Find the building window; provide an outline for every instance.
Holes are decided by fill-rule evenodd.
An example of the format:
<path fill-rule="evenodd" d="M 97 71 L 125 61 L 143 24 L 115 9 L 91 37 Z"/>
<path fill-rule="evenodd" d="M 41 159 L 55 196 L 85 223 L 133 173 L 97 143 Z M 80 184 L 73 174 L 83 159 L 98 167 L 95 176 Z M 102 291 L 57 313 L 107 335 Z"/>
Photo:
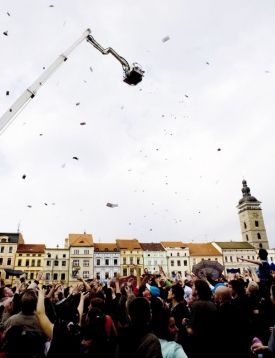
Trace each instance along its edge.
<path fill-rule="evenodd" d="M 140 258 L 138 256 L 137 261 L 138 266 L 140 263 Z"/>
<path fill-rule="evenodd" d="M 250 259 L 250 256 L 246 257 L 249 259 Z"/>
<path fill-rule="evenodd" d="M 134 275 L 134 269 L 132 268 L 130 268 L 130 275 Z"/>
<path fill-rule="evenodd" d="M 130 263 L 132 266 L 133 262 L 133 257 L 130 257 Z"/>
<path fill-rule="evenodd" d="M 178 251 L 177 254 L 178 258 L 180 255 L 180 253 Z"/>
<path fill-rule="evenodd" d="M 39 257 L 41 257 L 41 254 L 36 255 Z"/>
<path fill-rule="evenodd" d="M 9 247 L 9 253 L 12 253 L 13 249 L 13 247 Z"/>
<path fill-rule="evenodd" d="M 172 253 L 170 255 L 172 258 Z"/>
<path fill-rule="evenodd" d="M 114 259 L 114 265 L 117 265 L 118 264 L 118 260 L 116 259 Z"/>
<path fill-rule="evenodd" d="M 16 265 L 21 266 L 22 264 L 22 260 L 20 258 L 18 261 L 18 264 Z"/>
<path fill-rule="evenodd" d="M 3 265 L 3 258 L 0 258 L 0 265 Z"/>
<path fill-rule="evenodd" d="M 257 233 L 257 237 L 260 241 L 261 237 L 261 234 L 259 233 Z"/>
<path fill-rule="evenodd" d="M 249 238 L 247 234 L 246 235 L 246 240 L 249 241 Z"/>
<path fill-rule="evenodd" d="M 97 265 L 100 265 L 100 259 L 97 259 L 96 262 Z"/>
<path fill-rule="evenodd" d="M 4 239 L 1 239 L 1 242 L 6 242 L 6 239 L 2 238 Z"/>
<path fill-rule="evenodd" d="M 83 271 L 83 278 L 89 278 L 89 271 Z"/>
<path fill-rule="evenodd" d="M 50 280 L 50 273 L 46 273 L 45 278 L 47 281 Z"/>
<path fill-rule="evenodd" d="M 31 261 L 31 266 L 35 266 L 35 260 L 33 258 Z"/>
<path fill-rule="evenodd" d="M 124 256 L 123 261 L 124 266 L 126 263 L 126 258 Z"/>
<path fill-rule="evenodd" d="M 193 258 L 193 265 L 197 264 L 196 263 L 196 258 Z"/>
<path fill-rule="evenodd" d="M 20 256 L 22 256 L 22 254 L 17 255 Z"/>
<path fill-rule="evenodd" d="M 36 256 L 36 254 L 32 254 L 32 256 Z"/>
<path fill-rule="evenodd" d="M 88 267 L 89 265 L 89 260 L 83 260 L 83 266 Z"/>
<path fill-rule="evenodd" d="M 184 260 L 184 266 L 187 266 L 187 260 Z"/>
<path fill-rule="evenodd" d="M 47 253 L 47 257 L 50 258 L 51 256 L 51 254 L 49 253 Z"/>
<path fill-rule="evenodd" d="M 105 265 L 109 265 L 109 259 L 105 259 Z"/>
<path fill-rule="evenodd" d="M 257 221 L 255 221 L 255 227 L 259 227 L 259 222 Z"/>
<path fill-rule="evenodd" d="M 151 265 L 151 260 L 148 260 L 148 265 Z"/>
<path fill-rule="evenodd" d="M 34 278 L 34 273 L 32 271 L 30 274 L 30 280 L 33 280 Z"/>
<path fill-rule="evenodd" d="M 254 258 L 256 257 L 252 256 L 252 260 L 256 259 Z"/>
<path fill-rule="evenodd" d="M 156 267 L 157 263 L 157 260 L 154 260 L 154 264 Z"/>
<path fill-rule="evenodd" d="M 174 260 L 171 260 L 171 266 L 174 266 Z"/>
<path fill-rule="evenodd" d="M 244 222 L 244 229 L 248 228 L 247 227 L 246 222 Z"/>
<path fill-rule="evenodd" d="M 79 260 L 73 260 L 73 266 L 79 266 Z"/>
<path fill-rule="evenodd" d="M 66 258 L 66 254 L 63 254 L 63 258 Z"/>
<path fill-rule="evenodd" d="M 1 247 L 1 253 L 4 253 L 4 247 Z"/>
<path fill-rule="evenodd" d="M 84 250 L 84 255 L 89 255 L 89 250 Z"/>
<path fill-rule="evenodd" d="M 55 273 L 53 275 L 53 280 L 57 280 L 58 279 L 58 275 L 59 274 Z"/>
<path fill-rule="evenodd" d="M 96 275 L 96 279 L 99 280 L 100 280 L 100 272 L 97 272 Z"/>
<path fill-rule="evenodd" d="M 233 259 L 231 255 L 230 258 L 230 262 L 233 262 Z"/>
<path fill-rule="evenodd" d="M 66 278 L 66 274 L 65 273 L 61 273 L 61 280 L 65 280 Z"/>
<path fill-rule="evenodd" d="M 260 243 L 259 246 L 259 248 L 262 248 L 262 243 Z"/>
<path fill-rule="evenodd" d="M 58 260 L 54 260 L 54 266 L 58 266 L 59 263 Z"/>
<path fill-rule="evenodd" d="M 8 258 L 7 260 L 7 264 L 8 266 L 11 265 L 11 258 Z"/>
<path fill-rule="evenodd" d="M 26 266 L 30 267 L 29 266 L 29 259 L 27 259 L 26 262 Z"/>
<path fill-rule="evenodd" d="M 127 276 L 127 268 L 123 268 L 123 276 Z"/>
<path fill-rule="evenodd" d="M 51 266 L 51 261 L 46 261 L 46 264 L 47 266 Z"/>
<path fill-rule="evenodd" d="M 74 254 L 79 254 L 79 250 L 75 249 L 74 252 Z"/>
<path fill-rule="evenodd" d="M 41 266 L 41 260 L 39 258 L 37 261 L 37 266 Z"/>
<path fill-rule="evenodd" d="M 26 254 L 26 256 L 30 256 L 30 254 Z"/>
<path fill-rule="evenodd" d="M 227 256 L 225 256 L 225 262 L 228 262 Z"/>
<path fill-rule="evenodd" d="M 109 272 L 105 272 L 105 279 L 108 279 L 109 277 Z"/>
<path fill-rule="evenodd" d="M 179 260 L 177 260 L 177 266 L 181 266 L 181 261 Z"/>

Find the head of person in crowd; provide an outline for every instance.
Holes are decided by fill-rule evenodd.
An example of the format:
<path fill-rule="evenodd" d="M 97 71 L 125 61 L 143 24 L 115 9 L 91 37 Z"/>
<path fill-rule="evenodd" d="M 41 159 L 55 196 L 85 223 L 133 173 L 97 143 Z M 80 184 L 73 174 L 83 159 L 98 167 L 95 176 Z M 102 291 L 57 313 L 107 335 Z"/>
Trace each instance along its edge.
<path fill-rule="evenodd" d="M 214 295 L 214 299 L 215 303 L 217 306 L 221 306 L 226 303 L 230 303 L 232 298 L 230 289 L 228 287 L 224 286 L 218 286 L 215 291 Z"/>
<path fill-rule="evenodd" d="M 241 297 L 245 295 L 245 289 L 244 282 L 242 280 L 238 279 L 237 280 L 233 280 L 229 281 L 229 285 L 228 286 L 231 292 L 232 297 L 234 298 Z"/>
<path fill-rule="evenodd" d="M 73 325 L 77 325 L 79 322 L 79 318 L 80 318 L 78 309 L 77 308 L 74 304 L 72 304 L 69 302 L 65 302 L 59 306 L 58 313 L 58 317 L 60 322 L 65 324 L 66 325 L 72 323 Z"/>
<path fill-rule="evenodd" d="M 258 253 L 259 258 L 262 260 L 267 260 L 268 254 L 268 253 L 265 249 L 261 248 Z"/>
<path fill-rule="evenodd" d="M 197 301 L 197 299 L 204 300 L 211 300 L 212 296 L 212 294 L 211 290 L 209 286 L 204 280 L 198 279 L 196 281 L 195 279 L 192 289 L 192 295 Z"/>
<path fill-rule="evenodd" d="M 6 286 L 4 286 L 0 288 L 0 299 L 4 298 L 13 297 L 13 292 L 11 288 Z"/>
<path fill-rule="evenodd" d="M 20 307 L 23 314 L 28 315 L 32 315 L 36 309 L 37 301 L 37 294 L 31 289 L 27 289 L 22 295 L 20 301 Z"/>
<path fill-rule="evenodd" d="M 250 297 L 257 298 L 258 298 L 259 294 L 259 286 L 255 281 L 251 281 L 248 285 L 246 289 L 246 295 Z"/>
<path fill-rule="evenodd" d="M 193 295 L 190 295 L 187 300 L 187 305 L 190 310 L 193 306 L 195 301 L 195 297 L 194 299 Z"/>
<path fill-rule="evenodd" d="M 105 312 L 105 304 L 103 299 L 97 297 L 92 299 L 91 298 L 90 303 L 88 307 L 89 311 L 92 308 L 97 308 L 103 312 Z"/>
<path fill-rule="evenodd" d="M 166 282 L 164 278 L 160 278 L 159 282 L 160 286 L 164 288 L 166 286 Z"/>
<path fill-rule="evenodd" d="M 171 287 L 168 294 L 168 300 L 174 301 L 176 303 L 182 302 L 183 300 L 183 294 L 184 296 L 183 288 L 179 285 L 178 284 L 171 286 Z"/>
<path fill-rule="evenodd" d="M 25 344 L 24 339 L 24 333 L 25 333 L 22 326 L 15 326 L 17 325 L 9 327 L 5 332 L 4 330 L 4 332 L 1 339 L 3 351 L 8 353 L 7 357 L 25 357 L 22 353 L 22 348 Z"/>
<path fill-rule="evenodd" d="M 142 293 L 142 295 L 146 300 L 150 301 L 151 295 L 150 291 L 147 287 Z"/>
<path fill-rule="evenodd" d="M 163 339 L 167 341 L 177 341 L 178 337 L 178 333 L 179 329 L 176 325 L 175 320 L 172 314 L 169 310 L 162 310 L 156 319 L 155 323 L 153 327 L 153 330 L 155 334 L 159 339 Z"/>
<path fill-rule="evenodd" d="M 138 325 L 143 326 L 141 325 L 146 325 L 149 323 L 151 319 L 150 306 L 149 301 L 142 297 L 136 297 L 129 303 L 128 308 L 128 312 L 131 324 L 134 325 Z"/>

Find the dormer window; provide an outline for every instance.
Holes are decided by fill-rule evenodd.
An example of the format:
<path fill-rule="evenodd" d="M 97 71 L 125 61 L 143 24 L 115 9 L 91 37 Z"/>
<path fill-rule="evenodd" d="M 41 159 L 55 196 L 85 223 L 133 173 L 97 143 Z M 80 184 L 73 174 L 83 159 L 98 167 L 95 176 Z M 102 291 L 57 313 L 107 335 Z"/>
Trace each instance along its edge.
<path fill-rule="evenodd" d="M 108 248 L 105 248 L 105 251 L 109 251 Z"/>
<path fill-rule="evenodd" d="M 98 248 L 94 248 L 96 249 L 94 250 L 98 252 L 100 250 Z"/>

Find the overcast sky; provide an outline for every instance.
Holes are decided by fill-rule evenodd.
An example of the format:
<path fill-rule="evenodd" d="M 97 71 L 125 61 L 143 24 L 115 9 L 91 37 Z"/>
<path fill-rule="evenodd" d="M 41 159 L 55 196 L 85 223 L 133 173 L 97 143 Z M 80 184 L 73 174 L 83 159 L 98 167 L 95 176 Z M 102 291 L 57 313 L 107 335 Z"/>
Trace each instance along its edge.
<path fill-rule="evenodd" d="M 246 179 L 253 195 L 262 203 L 263 214 L 270 246 L 275 248 L 274 195 L 274 155 L 275 151 L 274 130 L 275 105 L 274 96 L 275 72 L 275 2 L 271 0 L 235 0 L 231 1 L 211 0 L 136 1 L 122 0 L 48 0 L 1 0 L 0 69 L 0 117 L 25 90 L 69 47 L 90 27 L 93 37 L 105 48 L 110 46 L 130 63 L 137 62 L 143 66 L 145 77 L 139 85 L 132 87 L 122 82 L 122 67 L 112 55 L 104 56 L 84 40 L 39 91 L 35 97 L 0 137 L 1 195 L 0 232 L 16 232 L 19 224 L 26 243 L 44 243 L 49 247 L 62 246 L 69 233 L 88 233 L 93 235 L 95 242 L 114 242 L 116 238 L 127 239 L 137 238 L 141 242 L 177 241 L 188 242 L 201 242 L 242 240 L 237 207 L 241 197 L 242 179 Z M 107 208 L 106 202 L 118 204 L 117 208 Z M 167 42 L 161 42 L 165 36 L 171 37 Z M 8 37 L 2 34 L 8 30 Z"/>

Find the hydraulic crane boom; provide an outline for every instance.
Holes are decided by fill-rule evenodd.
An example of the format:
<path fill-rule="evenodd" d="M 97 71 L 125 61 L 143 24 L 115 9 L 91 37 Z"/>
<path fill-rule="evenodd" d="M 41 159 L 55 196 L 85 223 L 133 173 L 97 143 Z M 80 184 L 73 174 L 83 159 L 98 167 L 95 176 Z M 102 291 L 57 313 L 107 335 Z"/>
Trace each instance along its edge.
<path fill-rule="evenodd" d="M 63 63 L 68 59 L 68 55 L 85 39 L 90 43 L 103 54 L 107 54 L 111 53 L 122 65 L 124 73 L 123 77 L 125 78 L 122 80 L 130 85 L 135 85 L 139 83 L 142 79 L 144 72 L 141 67 L 141 66 L 135 63 L 130 67 L 127 61 L 116 53 L 112 48 L 103 49 L 103 47 L 95 41 L 93 37 L 90 35 L 91 31 L 90 29 L 87 29 L 80 38 L 63 53 L 57 59 L 18 99 L 15 102 L 4 114 L 0 119 L 0 134 L 5 131 L 15 118 L 19 111 L 23 109 L 28 103 L 32 98 L 34 98 L 40 88 Z"/>

